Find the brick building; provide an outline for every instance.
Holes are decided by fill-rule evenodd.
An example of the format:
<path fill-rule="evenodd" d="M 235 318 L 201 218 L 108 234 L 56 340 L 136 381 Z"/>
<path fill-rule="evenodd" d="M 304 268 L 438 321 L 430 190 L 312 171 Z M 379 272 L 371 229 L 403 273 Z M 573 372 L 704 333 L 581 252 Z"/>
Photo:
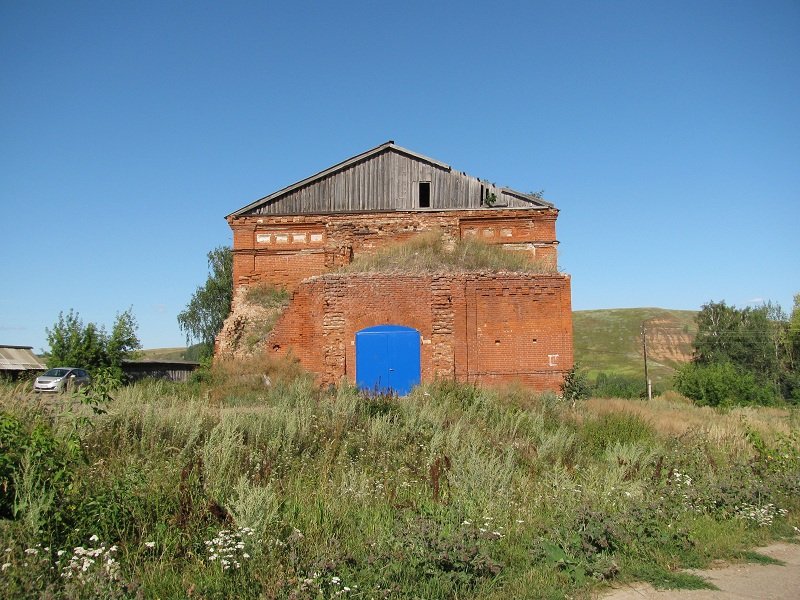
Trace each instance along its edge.
<path fill-rule="evenodd" d="M 437 231 L 450 242 L 472 237 L 524 254 L 532 260 L 556 264 L 558 243 L 555 236 L 556 208 L 536 195 L 517 192 L 459 172 L 443 163 L 387 142 L 250 204 L 226 217 L 234 237 L 233 260 L 234 298 L 233 316 L 243 288 L 264 283 L 286 287 L 293 297 L 266 342 L 266 351 L 292 354 L 323 383 L 335 383 L 344 376 L 364 387 L 388 387 L 403 391 L 416 382 L 442 377 L 485 384 L 519 381 L 538 389 L 556 389 L 573 362 L 570 276 L 555 272 L 547 274 L 466 272 L 418 274 L 340 273 L 336 269 L 385 245 L 400 242 L 422 232 Z"/>

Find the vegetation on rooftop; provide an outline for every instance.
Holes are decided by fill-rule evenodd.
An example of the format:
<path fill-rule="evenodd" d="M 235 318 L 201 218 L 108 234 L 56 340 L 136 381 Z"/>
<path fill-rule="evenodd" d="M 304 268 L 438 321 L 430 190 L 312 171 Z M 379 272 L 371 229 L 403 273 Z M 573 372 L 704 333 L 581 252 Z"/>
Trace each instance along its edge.
<path fill-rule="evenodd" d="M 342 268 L 342 272 L 424 273 L 443 272 L 498 271 L 548 274 L 557 273 L 557 267 L 548 261 L 534 260 L 523 253 L 506 250 L 497 245 L 490 245 L 474 239 L 448 240 L 439 231 L 417 234 L 405 241 L 381 248 L 372 253 L 360 253 L 350 264 Z"/>

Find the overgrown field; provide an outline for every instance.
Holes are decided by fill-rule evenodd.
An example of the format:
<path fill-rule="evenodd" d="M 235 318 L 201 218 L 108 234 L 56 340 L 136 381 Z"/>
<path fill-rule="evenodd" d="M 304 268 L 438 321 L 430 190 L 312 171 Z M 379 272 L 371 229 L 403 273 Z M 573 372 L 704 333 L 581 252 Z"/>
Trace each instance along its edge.
<path fill-rule="evenodd" d="M 201 385 L 142 383 L 116 391 L 102 415 L 64 397 L 39 400 L 20 387 L 0 389 L 1 598 L 555 598 L 587 596 L 605 581 L 643 579 L 662 587 L 703 585 L 678 569 L 706 565 L 713 559 L 744 557 L 746 549 L 771 538 L 795 536 L 800 506 L 800 444 L 797 413 L 773 409 L 737 409 L 724 413 L 692 407 L 671 394 L 654 401 L 592 401 L 567 407 L 552 394 L 538 395 L 521 390 L 488 391 L 446 382 L 420 387 L 407 398 L 365 397 L 349 386 L 319 391 L 305 375 L 272 368 L 270 388 L 257 376 L 219 369 Z"/>

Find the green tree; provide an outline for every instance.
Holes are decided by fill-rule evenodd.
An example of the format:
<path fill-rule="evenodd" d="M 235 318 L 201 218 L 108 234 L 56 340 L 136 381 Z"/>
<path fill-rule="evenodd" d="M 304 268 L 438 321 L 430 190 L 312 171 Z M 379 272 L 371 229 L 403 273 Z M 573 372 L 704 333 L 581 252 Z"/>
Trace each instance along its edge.
<path fill-rule="evenodd" d="M 191 344 L 193 340 L 199 342 L 201 359 L 213 355 L 215 339 L 230 311 L 233 285 L 232 270 L 233 259 L 230 247 L 218 247 L 208 253 L 209 274 L 204 285 L 197 288 L 185 310 L 177 316 L 180 329 L 186 334 L 187 344 Z"/>
<path fill-rule="evenodd" d="M 794 303 L 791 315 L 790 314 L 787 330 L 787 343 L 789 350 L 789 360 L 793 369 L 800 368 L 800 292 L 794 296 Z"/>
<path fill-rule="evenodd" d="M 752 372 L 743 370 L 732 363 L 727 361 L 709 364 L 689 363 L 679 368 L 674 379 L 675 390 L 694 400 L 698 405 L 719 406 L 728 406 L 746 404 L 768 405 L 774 403 L 776 396 L 775 387 L 768 383 L 760 383 Z"/>
<path fill-rule="evenodd" d="M 47 363 L 48 367 L 61 366 L 69 366 L 85 368 L 93 373 L 103 368 L 111 369 L 117 377 L 121 376 L 122 361 L 134 357 L 141 344 L 136 333 L 138 326 L 131 308 L 116 315 L 111 335 L 107 334 L 104 328 L 92 322 L 84 324 L 79 314 L 72 309 L 67 313 L 60 312 L 56 324 L 46 330 L 50 351 Z"/>
<path fill-rule="evenodd" d="M 113 368 L 117 367 L 122 364 L 122 360 L 132 358 L 141 347 L 141 343 L 137 336 L 138 324 L 132 312 L 132 308 L 117 315 L 110 335 L 108 338 L 106 348 L 109 366 Z"/>
<path fill-rule="evenodd" d="M 781 382 L 781 392 L 784 398 L 796 404 L 800 404 L 800 293 L 794 296 L 794 304 L 791 314 L 788 319 L 785 338 L 786 360 L 786 367 Z"/>
<path fill-rule="evenodd" d="M 798 296 L 790 319 L 778 304 L 771 303 L 739 309 L 724 302 L 711 302 L 703 306 L 696 318 L 698 332 L 695 338 L 692 365 L 681 369 L 676 378 L 676 389 L 698 402 L 714 405 L 720 404 L 769 403 L 778 396 L 791 401 L 800 400 L 800 372 L 798 374 L 795 347 L 794 318 L 800 332 L 800 294 Z"/>

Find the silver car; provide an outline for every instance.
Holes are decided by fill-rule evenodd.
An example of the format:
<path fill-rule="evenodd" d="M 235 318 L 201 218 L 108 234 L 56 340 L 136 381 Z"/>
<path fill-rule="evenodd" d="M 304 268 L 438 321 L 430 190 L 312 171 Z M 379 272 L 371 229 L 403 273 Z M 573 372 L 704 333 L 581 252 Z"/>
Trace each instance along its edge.
<path fill-rule="evenodd" d="M 85 370 L 71 367 L 61 367 L 50 369 L 40 376 L 35 379 L 33 387 L 34 392 L 64 392 L 76 390 L 83 386 L 90 384 L 90 377 Z"/>

